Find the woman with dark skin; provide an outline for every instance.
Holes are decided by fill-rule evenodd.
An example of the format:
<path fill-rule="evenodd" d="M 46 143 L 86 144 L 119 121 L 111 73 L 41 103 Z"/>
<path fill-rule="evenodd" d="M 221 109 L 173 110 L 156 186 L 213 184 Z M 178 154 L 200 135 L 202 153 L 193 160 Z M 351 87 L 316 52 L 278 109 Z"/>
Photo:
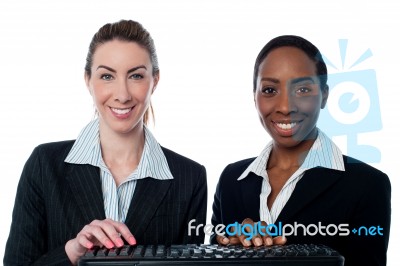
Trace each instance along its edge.
<path fill-rule="evenodd" d="M 316 126 L 320 110 L 325 107 L 328 98 L 327 69 L 319 51 L 312 43 L 298 36 L 280 36 L 267 43 L 258 56 L 255 64 L 253 86 L 254 101 L 262 125 L 271 137 L 271 141 L 257 158 L 251 158 L 228 165 L 221 175 L 214 198 L 212 221 L 213 225 L 239 223 L 253 226 L 260 221 L 263 226 L 274 224 L 301 224 L 307 227 L 317 225 L 323 228 L 316 234 L 305 234 L 300 230 L 296 235 L 271 237 L 265 229 L 254 233 L 251 238 L 239 233 L 231 236 L 214 234 L 211 238 L 211 243 L 228 244 L 241 244 L 245 246 L 254 246 L 279 244 L 306 243 L 324 244 L 339 251 L 345 258 L 346 265 L 385 265 L 390 226 L 390 208 L 391 186 L 387 175 L 368 165 L 342 154 L 335 144 Z M 373 227 L 380 232 L 370 235 L 349 231 L 362 227 L 369 228 Z"/>

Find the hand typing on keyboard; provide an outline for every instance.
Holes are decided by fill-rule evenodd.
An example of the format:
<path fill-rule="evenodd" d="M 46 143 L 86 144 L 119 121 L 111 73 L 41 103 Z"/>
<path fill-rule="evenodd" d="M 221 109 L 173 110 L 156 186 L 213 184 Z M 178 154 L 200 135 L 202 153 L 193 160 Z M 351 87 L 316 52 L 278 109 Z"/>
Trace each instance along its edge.
<path fill-rule="evenodd" d="M 217 242 L 221 245 L 242 245 L 246 247 L 252 246 L 252 245 L 257 247 L 260 246 L 284 245 L 286 242 L 286 238 L 283 236 L 272 237 L 267 234 L 265 228 L 267 224 L 263 221 L 259 221 L 264 228 L 260 231 L 265 235 L 262 235 L 256 232 L 250 237 L 247 235 L 241 233 L 231 236 L 225 236 L 217 235 L 216 238 Z M 247 233 L 251 233 L 249 228 L 255 228 L 255 224 L 258 224 L 249 218 L 245 218 L 241 224 L 244 229 Z M 244 226 L 248 224 L 250 226 Z"/>
<path fill-rule="evenodd" d="M 123 238 L 131 245 L 136 245 L 136 240 L 126 225 L 120 222 L 109 219 L 104 220 L 95 220 L 88 224 L 77 234 L 76 238 L 69 240 L 65 246 L 65 250 L 69 258 L 73 265 L 76 265 L 79 259 L 85 254 L 87 250 L 97 246 L 105 247 L 109 249 L 116 247 L 120 247 L 124 246 Z"/>

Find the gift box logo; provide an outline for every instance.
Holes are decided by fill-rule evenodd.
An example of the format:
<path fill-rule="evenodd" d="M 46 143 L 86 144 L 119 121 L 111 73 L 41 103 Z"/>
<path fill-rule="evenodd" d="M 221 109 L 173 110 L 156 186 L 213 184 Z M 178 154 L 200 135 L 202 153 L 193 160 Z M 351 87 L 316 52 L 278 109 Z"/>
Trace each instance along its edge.
<path fill-rule="evenodd" d="M 327 106 L 321 111 L 318 125 L 329 137 L 340 136 L 346 136 L 347 140 L 347 154 L 358 159 L 368 163 L 376 163 L 380 162 L 381 154 L 378 148 L 371 143 L 364 144 L 359 144 L 358 135 L 361 133 L 374 132 L 382 129 L 382 124 L 376 75 L 375 70 L 371 69 L 352 71 L 353 67 L 363 62 L 372 56 L 371 50 L 367 49 L 349 68 L 345 69 L 345 65 L 347 46 L 348 40 L 339 40 L 339 44 L 342 63 L 342 69 L 340 70 L 325 57 L 324 58 L 327 65 L 337 70 L 338 73 L 328 74 L 329 96 Z"/>

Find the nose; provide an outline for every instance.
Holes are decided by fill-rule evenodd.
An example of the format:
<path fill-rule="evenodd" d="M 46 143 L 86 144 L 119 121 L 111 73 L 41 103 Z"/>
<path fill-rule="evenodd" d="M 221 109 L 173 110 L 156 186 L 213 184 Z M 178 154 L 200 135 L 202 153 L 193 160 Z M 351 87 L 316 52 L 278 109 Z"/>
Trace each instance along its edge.
<path fill-rule="evenodd" d="M 131 100 L 132 99 L 131 95 L 129 91 L 129 87 L 126 81 L 127 80 L 121 80 L 117 85 L 115 89 L 114 90 L 114 100 L 119 102 L 121 103 L 125 103 Z"/>
<path fill-rule="evenodd" d="M 292 113 L 297 111 L 297 108 L 296 108 L 294 96 L 290 94 L 290 90 L 288 89 L 284 90 L 283 89 L 277 98 L 276 111 L 285 115 L 288 115 Z"/>

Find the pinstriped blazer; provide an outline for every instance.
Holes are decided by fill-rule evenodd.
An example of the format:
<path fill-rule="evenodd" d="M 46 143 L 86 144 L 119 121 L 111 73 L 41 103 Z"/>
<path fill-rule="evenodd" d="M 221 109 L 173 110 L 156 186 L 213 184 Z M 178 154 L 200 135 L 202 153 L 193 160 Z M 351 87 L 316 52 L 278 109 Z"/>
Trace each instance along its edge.
<path fill-rule="evenodd" d="M 307 170 L 304 175 L 298 182 L 291 196 L 276 220 L 275 225 L 284 224 L 296 225 L 295 223 L 307 226 L 311 224 L 326 226 L 331 225 L 348 224 L 349 236 L 328 236 L 324 230 L 325 235 L 317 234 L 313 236 L 305 236 L 300 228 L 297 235 L 287 236 L 287 244 L 300 243 L 306 243 L 323 244 L 335 249 L 345 257 L 345 266 L 381 266 L 386 265 L 386 254 L 389 240 L 391 213 L 391 185 L 388 176 L 384 173 L 362 162 L 344 155 L 345 171 L 339 171 L 320 167 Z M 262 177 L 250 172 L 248 177 L 240 181 L 236 180 L 245 170 L 255 158 L 251 158 L 228 165 L 222 173 L 214 195 L 212 225 L 223 224 L 227 225 L 236 222 L 240 223 L 246 218 L 250 218 L 254 221 L 259 221 L 260 197 L 262 181 Z M 350 231 L 355 228 L 376 226 L 383 228 L 383 235 L 366 236 L 364 232 L 360 236 Z M 210 242 L 215 243 L 215 235 L 212 235 Z M 335 231 L 331 227 L 330 232 Z"/>
<path fill-rule="evenodd" d="M 74 141 L 64 141 L 39 145 L 33 152 L 24 167 L 19 183 L 14 207 L 10 232 L 6 247 L 4 259 L 4 265 L 66 265 L 70 264 L 64 248 L 67 241 L 75 237 L 85 225 L 96 219 L 100 220 L 105 218 L 99 168 L 89 165 L 66 164 L 64 160 L 72 147 Z M 174 180 L 157 180 L 150 178 L 138 180 L 136 188 L 127 216 L 125 223 L 134 235 L 138 244 L 155 244 L 204 243 L 204 233 L 198 236 L 188 234 L 188 222 L 194 218 L 199 223 L 205 224 L 206 220 L 207 196 L 206 171 L 203 166 L 174 152 L 162 147 Z"/>

